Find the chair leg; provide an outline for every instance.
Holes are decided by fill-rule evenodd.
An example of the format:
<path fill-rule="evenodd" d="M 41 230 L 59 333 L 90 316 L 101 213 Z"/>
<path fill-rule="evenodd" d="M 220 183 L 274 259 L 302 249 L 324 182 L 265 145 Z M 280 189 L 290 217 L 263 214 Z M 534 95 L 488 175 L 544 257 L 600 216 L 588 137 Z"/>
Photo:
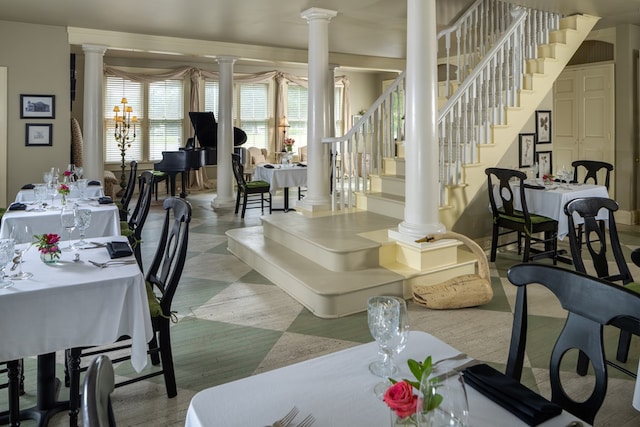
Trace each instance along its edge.
<path fill-rule="evenodd" d="M 7 362 L 8 377 L 9 411 L 9 426 L 20 426 L 20 408 L 19 404 L 20 386 L 20 361 L 16 360 Z"/>
<path fill-rule="evenodd" d="M 499 234 L 499 228 L 498 226 L 494 224 L 492 234 L 492 240 L 491 247 L 490 260 L 491 262 L 495 262 L 496 258 L 497 249 Z"/>
<path fill-rule="evenodd" d="M 580 351 L 579 352 L 577 364 L 576 373 L 581 376 L 585 376 L 587 373 L 589 365 L 589 360 L 587 356 L 584 352 Z"/>
<path fill-rule="evenodd" d="M 162 366 L 168 399 L 177 396 L 177 389 L 171 348 L 169 319 L 163 319 L 159 321 L 159 334 L 160 350 L 162 362 Z"/>
<path fill-rule="evenodd" d="M 631 333 L 627 331 L 621 331 L 618 346 L 616 359 L 624 364 L 627 360 L 629 350 L 631 341 Z"/>
<path fill-rule="evenodd" d="M 244 193 L 243 202 L 241 218 L 243 219 L 245 216 L 245 214 L 247 206 L 248 199 L 248 195 L 245 191 Z"/>
<path fill-rule="evenodd" d="M 241 191 L 239 190 L 238 190 L 236 199 L 235 214 L 237 214 L 239 210 L 239 207 L 241 195 Z"/>
<path fill-rule="evenodd" d="M 523 258 L 523 262 L 525 263 L 529 262 L 530 254 L 531 237 L 529 234 L 525 234 L 524 251 Z"/>
<path fill-rule="evenodd" d="M 69 426 L 77 426 L 78 416 L 80 409 L 80 362 L 81 348 L 74 348 L 66 352 L 67 365 L 68 367 L 70 380 L 69 391 Z"/>
<path fill-rule="evenodd" d="M 157 351 L 158 347 L 158 340 L 156 339 L 156 335 L 154 332 L 154 334 L 148 345 L 150 352 L 150 356 L 152 364 L 152 365 L 157 366 L 159 365 L 161 361 Z"/>

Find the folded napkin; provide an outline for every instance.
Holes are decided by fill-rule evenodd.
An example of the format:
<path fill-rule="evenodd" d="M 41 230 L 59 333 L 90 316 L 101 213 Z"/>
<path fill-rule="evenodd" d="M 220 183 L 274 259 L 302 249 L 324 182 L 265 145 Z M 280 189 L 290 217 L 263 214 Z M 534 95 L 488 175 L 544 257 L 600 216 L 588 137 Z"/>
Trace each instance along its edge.
<path fill-rule="evenodd" d="M 307 167 L 307 165 L 302 163 L 298 163 L 297 166 L 302 167 Z"/>
<path fill-rule="evenodd" d="M 101 185 L 100 181 L 94 180 L 92 180 L 88 182 L 87 185 L 92 186 L 99 186 Z"/>
<path fill-rule="evenodd" d="M 98 199 L 99 204 L 109 204 L 113 203 L 113 200 L 108 196 L 103 196 Z"/>
<path fill-rule="evenodd" d="M 119 258 L 124 257 L 131 256 L 133 253 L 130 246 L 127 242 L 121 242 L 115 241 L 113 242 L 107 242 L 106 247 L 111 259 Z"/>
<path fill-rule="evenodd" d="M 13 211 L 16 210 L 26 210 L 27 206 L 26 204 L 15 202 L 16 203 L 12 203 L 9 207 L 9 210 Z"/>
<path fill-rule="evenodd" d="M 35 187 L 35 185 L 33 184 L 26 184 L 22 186 L 21 189 L 34 189 Z"/>
<path fill-rule="evenodd" d="M 465 383 L 469 385 L 488 398 L 513 414 L 530 426 L 537 425 L 560 414 L 563 410 L 560 406 L 549 401 L 512 378 L 485 364 L 479 364 L 465 369 L 463 373 Z"/>
<path fill-rule="evenodd" d="M 264 167 L 266 168 L 273 169 L 274 167 L 273 165 L 269 164 L 265 164 Z"/>

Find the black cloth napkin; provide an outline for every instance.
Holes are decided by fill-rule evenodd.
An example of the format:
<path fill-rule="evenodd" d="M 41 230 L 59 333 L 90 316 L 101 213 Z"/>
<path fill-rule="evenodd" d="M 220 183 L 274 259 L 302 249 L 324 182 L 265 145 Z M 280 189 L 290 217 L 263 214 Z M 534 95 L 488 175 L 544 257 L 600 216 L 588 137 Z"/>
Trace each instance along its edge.
<path fill-rule="evenodd" d="M 307 167 L 307 165 L 302 163 L 298 163 L 297 166 L 302 167 Z"/>
<path fill-rule="evenodd" d="M 562 408 L 558 405 L 549 401 L 512 378 L 485 364 L 480 364 L 466 368 L 463 372 L 465 382 L 478 391 L 516 416 L 530 426 L 535 426 L 562 413 Z"/>
<path fill-rule="evenodd" d="M 26 204 L 15 202 L 16 203 L 12 203 L 9 207 L 9 210 L 13 211 L 16 210 L 26 210 L 27 206 Z"/>
<path fill-rule="evenodd" d="M 119 242 L 115 241 L 113 242 L 107 242 L 106 247 L 111 259 L 119 258 L 124 257 L 131 256 L 133 253 L 128 243 L 126 242 Z"/>
<path fill-rule="evenodd" d="M 266 168 L 273 169 L 274 167 L 273 165 L 269 164 L 265 164 L 264 167 Z"/>
<path fill-rule="evenodd" d="M 103 196 L 98 199 L 99 204 L 109 204 L 113 203 L 113 200 L 108 196 Z"/>
<path fill-rule="evenodd" d="M 94 180 L 92 180 L 88 182 L 87 185 L 92 186 L 99 186 L 101 185 L 100 181 Z"/>
<path fill-rule="evenodd" d="M 26 184 L 22 186 L 21 189 L 34 189 L 35 187 L 35 185 L 33 184 Z"/>

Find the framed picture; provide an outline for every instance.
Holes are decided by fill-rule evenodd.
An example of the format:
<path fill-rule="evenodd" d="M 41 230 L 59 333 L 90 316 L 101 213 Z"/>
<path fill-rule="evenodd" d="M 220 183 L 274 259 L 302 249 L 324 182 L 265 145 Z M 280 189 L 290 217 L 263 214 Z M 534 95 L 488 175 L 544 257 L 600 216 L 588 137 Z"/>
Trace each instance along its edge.
<path fill-rule="evenodd" d="M 21 107 L 20 118 L 44 118 L 51 119 L 55 118 L 55 95 L 20 95 L 20 103 Z"/>
<path fill-rule="evenodd" d="M 546 175 L 552 175 L 553 168 L 552 161 L 552 151 L 541 151 L 536 153 L 536 157 L 539 169 L 539 173 L 538 177 L 543 177 Z"/>
<path fill-rule="evenodd" d="M 525 168 L 532 167 L 534 162 L 535 154 L 535 134 L 531 133 L 520 133 L 519 136 L 519 168 Z"/>
<path fill-rule="evenodd" d="M 52 146 L 52 130 L 53 124 L 26 124 L 25 139 L 25 146 Z"/>
<path fill-rule="evenodd" d="M 537 142 L 538 144 L 547 143 L 551 143 L 551 131 L 552 127 L 551 120 L 551 111 L 536 111 L 536 130 Z"/>

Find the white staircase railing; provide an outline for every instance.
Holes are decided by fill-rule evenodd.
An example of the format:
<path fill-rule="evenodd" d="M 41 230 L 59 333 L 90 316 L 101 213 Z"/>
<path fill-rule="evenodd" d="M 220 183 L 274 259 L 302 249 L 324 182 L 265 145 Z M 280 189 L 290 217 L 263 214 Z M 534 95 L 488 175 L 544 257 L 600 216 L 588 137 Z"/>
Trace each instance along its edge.
<path fill-rule="evenodd" d="M 558 28 L 560 15 L 552 13 L 534 10 L 495 0 L 477 0 L 452 26 L 438 34 L 439 40 L 444 42 L 445 52 L 438 55 L 439 63 L 445 66 L 445 76 L 439 83 L 448 99 L 440 110 L 438 124 L 440 151 L 440 206 L 446 205 L 446 186 L 461 184 L 463 165 L 477 162 L 476 145 L 490 142 L 491 125 L 504 123 L 504 107 L 517 105 L 517 92 L 521 88 L 526 59 L 537 57 L 537 45 L 548 43 L 548 32 Z M 400 144 L 404 144 L 404 97 L 405 75 L 403 71 L 344 136 L 323 139 L 324 143 L 330 144 L 336 160 L 332 164 L 332 209 L 342 209 L 355 206 L 355 193 L 371 191 L 371 175 L 382 175 L 384 157 L 396 157 Z M 456 47 L 452 56 L 452 43 Z M 449 71 L 455 68 L 455 74 Z"/>

